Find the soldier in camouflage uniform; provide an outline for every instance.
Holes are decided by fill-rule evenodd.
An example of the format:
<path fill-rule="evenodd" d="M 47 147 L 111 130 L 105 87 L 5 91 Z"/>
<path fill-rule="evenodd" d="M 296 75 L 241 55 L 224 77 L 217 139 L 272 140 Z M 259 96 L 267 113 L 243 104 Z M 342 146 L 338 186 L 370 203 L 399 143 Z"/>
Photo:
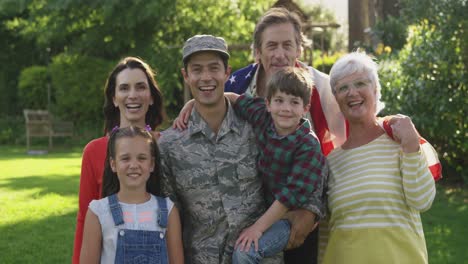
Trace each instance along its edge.
<path fill-rule="evenodd" d="M 253 224 L 265 211 L 261 179 L 257 176 L 256 165 L 256 157 L 258 153 L 253 132 L 249 124 L 236 116 L 229 102 L 224 96 L 224 84 L 230 73 L 227 46 L 223 39 L 207 35 L 197 35 L 186 41 L 183 51 L 184 68 L 182 72 L 195 100 L 195 104 L 188 122 L 188 129 L 181 131 L 172 128 L 162 132 L 159 144 L 162 155 L 164 175 L 162 182 L 163 193 L 168 194 L 181 210 L 184 248 L 186 263 L 230 263 L 235 241 L 242 229 Z M 264 263 L 283 263 L 282 253 L 272 258 L 265 259 Z"/>

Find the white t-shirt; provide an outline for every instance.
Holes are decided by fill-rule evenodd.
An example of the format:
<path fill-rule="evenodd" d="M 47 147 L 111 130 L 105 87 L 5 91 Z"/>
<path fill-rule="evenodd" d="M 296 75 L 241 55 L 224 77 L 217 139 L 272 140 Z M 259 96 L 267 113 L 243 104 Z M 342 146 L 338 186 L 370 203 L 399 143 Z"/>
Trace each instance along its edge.
<path fill-rule="evenodd" d="M 115 225 L 110 209 L 109 204 L 108 197 L 98 200 L 94 200 L 89 204 L 89 209 L 98 216 L 102 231 L 102 237 L 103 241 L 101 255 L 101 263 L 114 263 L 117 243 L 117 234 L 119 229 L 141 230 L 156 231 L 164 231 L 157 223 L 157 212 L 159 212 L 159 207 L 157 199 L 154 195 L 151 195 L 150 200 L 141 204 L 128 204 L 119 202 L 123 213 L 124 225 L 118 226 Z M 168 214 L 168 219 L 174 204 L 169 198 L 165 198 L 167 204 Z"/>

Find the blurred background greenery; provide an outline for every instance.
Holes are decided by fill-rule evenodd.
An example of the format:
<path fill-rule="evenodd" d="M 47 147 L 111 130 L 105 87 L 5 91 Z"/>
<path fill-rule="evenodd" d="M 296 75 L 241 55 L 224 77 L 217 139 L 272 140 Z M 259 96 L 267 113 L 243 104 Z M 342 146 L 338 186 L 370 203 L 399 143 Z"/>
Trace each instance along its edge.
<path fill-rule="evenodd" d="M 163 92 L 169 119 L 162 128 L 167 127 L 170 120 L 180 109 L 184 99 L 183 81 L 180 72 L 181 64 L 181 46 L 186 39 L 195 34 L 211 34 L 223 36 L 232 48 L 231 64 L 234 70 L 253 62 L 249 48 L 255 23 L 262 13 L 276 2 L 272 0 L 251 1 L 247 0 L 177 0 L 140 1 L 48 0 L 0 0 L 0 69 L 0 144 L 25 145 L 25 132 L 22 112 L 24 108 L 47 109 L 60 119 L 74 121 L 76 132 L 71 145 L 83 146 L 91 139 L 102 135 L 102 119 L 103 89 L 106 77 L 118 60 L 125 56 L 140 56 L 157 70 L 157 80 Z M 386 109 L 382 114 L 402 113 L 411 116 L 420 131 L 437 149 L 443 164 L 445 178 L 457 184 L 468 183 L 468 139 L 468 98 L 467 94 L 468 37 L 467 0 L 391 0 L 398 4 L 398 14 L 379 17 L 373 27 L 367 30 L 373 44 L 355 43 L 346 48 L 346 38 L 328 31 L 322 36 L 310 37 L 314 40 L 311 65 L 327 73 L 336 60 L 349 49 L 360 47 L 375 55 L 381 66 L 380 75 Z M 305 5 L 299 1 L 291 1 L 298 4 L 313 23 L 335 23 L 336 19 L 331 11 L 318 6 Z"/>
<path fill-rule="evenodd" d="M 211 34 L 223 36 L 231 46 L 231 64 L 234 71 L 253 61 L 249 48 L 255 23 L 261 15 L 277 1 L 270 0 L 176 0 L 133 1 L 93 0 L 0 0 L 0 192 L 0 248 L 0 263 L 61 263 L 70 261 L 76 216 L 81 150 L 90 139 L 102 136 L 103 121 L 102 112 L 104 83 L 113 66 L 124 56 L 139 56 L 157 70 L 157 80 L 164 94 L 165 104 L 169 117 L 161 127 L 165 128 L 181 107 L 184 99 L 184 87 L 181 75 L 181 47 L 186 39 L 195 34 Z M 365 31 L 373 41 L 350 43 L 348 48 L 346 36 L 329 32 L 310 37 L 313 41 L 309 58 L 302 58 L 321 71 L 328 72 L 335 61 L 346 52 L 359 47 L 374 55 L 380 64 L 380 76 L 386 108 L 382 114 L 402 113 L 411 116 L 422 135 L 436 147 L 443 165 L 444 179 L 437 185 L 438 193 L 432 209 L 422 215 L 430 260 L 431 263 L 465 263 L 468 258 L 465 243 L 468 206 L 468 158 L 468 92 L 468 33 L 467 0 L 390 0 L 399 5 L 396 14 L 377 17 L 375 23 Z M 25 150 L 26 136 L 22 110 L 27 109 L 48 109 L 56 118 L 75 122 L 75 137 L 54 139 L 55 148 L 46 155 L 36 156 L 27 155 Z M 297 4 L 313 23 L 337 23 L 332 11 L 319 6 L 304 5 L 301 1 L 291 1 Z M 34 140 L 36 145 L 47 146 L 47 138 Z M 363 4 L 370 1 L 352 0 Z M 351 8 L 363 8 L 357 4 Z"/>

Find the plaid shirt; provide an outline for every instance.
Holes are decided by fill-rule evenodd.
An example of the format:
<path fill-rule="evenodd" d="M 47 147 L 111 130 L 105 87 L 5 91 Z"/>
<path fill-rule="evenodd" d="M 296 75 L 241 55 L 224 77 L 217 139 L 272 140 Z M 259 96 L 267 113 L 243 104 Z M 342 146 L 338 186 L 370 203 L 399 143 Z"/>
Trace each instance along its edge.
<path fill-rule="evenodd" d="M 237 114 L 251 124 L 255 133 L 260 152 L 257 165 L 265 187 L 267 201 L 270 205 L 276 199 L 290 209 L 303 208 L 307 209 L 322 217 L 324 212 L 323 190 L 328 171 L 325 158 L 321 152 L 320 145 L 314 133 L 310 128 L 309 120 L 303 118 L 297 130 L 293 133 L 286 136 L 280 136 L 276 132 L 272 118 L 266 108 L 265 99 L 244 94 L 239 97 L 234 107 Z"/>

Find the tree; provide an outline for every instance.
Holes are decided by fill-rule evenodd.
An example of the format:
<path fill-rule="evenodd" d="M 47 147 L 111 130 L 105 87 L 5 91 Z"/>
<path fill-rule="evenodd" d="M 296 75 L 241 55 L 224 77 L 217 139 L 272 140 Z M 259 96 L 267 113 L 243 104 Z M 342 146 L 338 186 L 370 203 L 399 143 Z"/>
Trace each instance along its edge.
<path fill-rule="evenodd" d="M 353 50 L 355 47 L 365 45 L 370 43 L 369 36 L 365 34 L 365 30 L 371 26 L 369 19 L 369 0 L 349 0 L 348 7 L 349 31 L 349 39 L 348 46 L 349 50 Z"/>
<path fill-rule="evenodd" d="M 41 53 L 38 48 L 34 45 L 34 41 L 22 38 L 14 25 L 19 20 L 28 16 L 24 1 L 5 0 L 0 2 L 0 51 L 0 61 L 3 61 L 0 65 L 0 117 L 5 116 L 17 115 L 21 114 L 18 106 L 21 102 L 18 98 L 18 78 L 22 68 L 42 62 L 44 58 L 40 55 Z"/>
<path fill-rule="evenodd" d="M 165 97 L 166 105 L 169 112 L 174 111 L 182 102 L 183 87 L 180 69 L 182 67 L 181 54 L 182 45 L 187 38 L 195 34 L 212 34 L 225 37 L 229 44 L 250 43 L 255 22 L 264 11 L 274 2 L 270 0 L 252 2 L 247 0 L 230 1 L 201 0 L 197 1 L 181 0 L 134 1 L 130 3 L 126 1 L 83 0 L 79 1 L 61 0 L 25 0 L 21 1 L 5 0 L 0 2 L 0 13 L 9 14 L 2 17 L 8 40 L 17 43 L 28 43 L 39 59 L 20 64 L 20 68 L 35 65 L 47 66 L 58 56 L 73 58 L 77 56 L 86 56 L 85 61 L 102 60 L 98 65 L 85 65 L 87 74 L 100 74 L 99 78 L 94 76 L 89 76 L 89 80 L 97 81 L 106 78 L 102 74 L 102 69 L 96 69 L 101 65 L 111 64 L 128 55 L 141 57 L 155 67 L 158 73 L 157 79 Z M 60 67 L 55 67 L 50 72 L 52 80 L 56 106 L 60 105 L 57 92 L 60 84 L 54 81 L 54 76 L 65 76 L 60 72 Z M 76 109 L 72 111 L 62 111 L 67 119 L 77 116 Z M 248 58 L 250 52 L 244 52 L 234 58 Z M 91 100 L 102 100 L 102 94 L 94 94 Z M 105 83 L 93 83 L 95 87 L 103 87 Z M 19 71 L 12 75 L 17 78 Z M 0 71 L 0 82 L 2 74 L 6 71 Z M 72 91 L 80 87 L 70 87 Z M 65 110 L 54 107 L 56 111 Z M 14 84 L 11 89 L 17 89 Z"/>
<path fill-rule="evenodd" d="M 466 16 L 466 1 L 454 0 L 435 1 L 425 0 L 404 0 L 402 8 L 402 19 L 409 24 L 407 42 L 403 48 L 384 70 L 382 81 L 384 100 L 388 102 L 389 110 L 410 115 L 423 135 L 434 144 L 445 166 L 445 172 L 451 171 L 451 175 L 460 177 L 468 183 L 468 175 L 464 170 L 468 165 L 468 140 L 468 126 L 466 122 L 466 117 L 468 113 L 468 53 L 467 43 L 468 39 L 468 20 Z"/>

